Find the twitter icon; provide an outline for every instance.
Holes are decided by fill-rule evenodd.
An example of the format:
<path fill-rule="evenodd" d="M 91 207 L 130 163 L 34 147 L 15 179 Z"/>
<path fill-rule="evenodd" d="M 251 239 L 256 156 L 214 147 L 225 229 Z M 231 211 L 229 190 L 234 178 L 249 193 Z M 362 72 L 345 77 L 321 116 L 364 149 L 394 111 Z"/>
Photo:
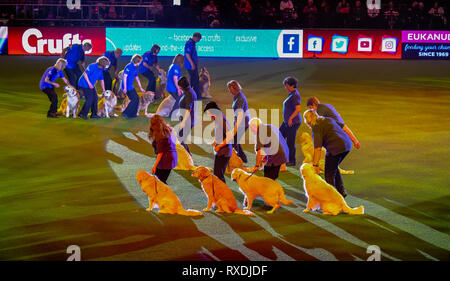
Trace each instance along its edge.
<path fill-rule="evenodd" d="M 349 42 L 349 38 L 344 36 L 336 35 L 335 34 L 332 38 L 331 51 L 334 52 L 345 54 L 347 53 L 348 49 Z"/>

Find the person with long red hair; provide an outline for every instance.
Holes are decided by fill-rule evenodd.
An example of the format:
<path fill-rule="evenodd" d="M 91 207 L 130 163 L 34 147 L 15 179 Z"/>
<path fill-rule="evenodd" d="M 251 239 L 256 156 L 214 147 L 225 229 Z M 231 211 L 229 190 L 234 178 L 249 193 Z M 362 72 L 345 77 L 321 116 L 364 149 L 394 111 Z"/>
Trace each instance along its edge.
<path fill-rule="evenodd" d="M 152 145 L 157 156 L 155 163 L 152 169 L 152 173 L 156 175 L 158 179 L 167 184 L 166 182 L 170 174 L 171 170 L 177 166 L 177 156 L 175 135 L 173 134 L 172 129 L 165 121 L 160 115 L 154 115 L 150 122 L 150 127 L 148 136 L 152 141 Z"/>

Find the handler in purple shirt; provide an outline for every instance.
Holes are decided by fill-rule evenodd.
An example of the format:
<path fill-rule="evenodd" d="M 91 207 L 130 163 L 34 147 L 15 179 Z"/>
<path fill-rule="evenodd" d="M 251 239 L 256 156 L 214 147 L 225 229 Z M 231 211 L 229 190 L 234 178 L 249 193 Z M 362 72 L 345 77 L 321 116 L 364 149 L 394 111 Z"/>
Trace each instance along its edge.
<path fill-rule="evenodd" d="M 318 165 L 321 157 L 322 146 L 327 150 L 325 157 L 325 179 L 328 184 L 333 185 L 340 194 L 344 197 L 347 195 L 338 166 L 352 149 L 352 143 L 349 137 L 333 118 L 319 116 L 316 111 L 312 109 L 308 109 L 303 115 L 307 125 L 312 129 L 312 134 L 314 145 L 313 165 L 317 174 L 320 173 Z"/>
<path fill-rule="evenodd" d="M 167 179 L 170 174 L 171 170 L 177 166 L 177 161 L 176 140 L 171 127 L 167 125 L 165 121 L 162 117 L 158 115 L 154 115 L 151 120 L 150 125 L 149 138 L 153 140 L 152 145 L 157 156 L 155 163 L 152 169 L 152 173 L 156 175 L 158 179 L 167 184 Z"/>
<path fill-rule="evenodd" d="M 283 122 L 279 129 L 284 138 L 286 139 L 289 150 L 289 157 L 288 161 L 287 166 L 296 166 L 296 147 L 295 143 L 296 137 L 297 132 L 301 124 L 301 118 L 300 114 L 301 110 L 301 100 L 300 95 L 297 89 L 298 80 L 293 77 L 286 77 L 283 83 L 285 87 L 289 94 L 283 104 Z"/>
<path fill-rule="evenodd" d="M 356 148 L 358 149 L 360 148 L 360 144 L 359 142 L 350 129 L 344 122 L 342 118 L 333 106 L 329 104 L 320 103 L 319 99 L 314 96 L 307 99 L 307 107 L 316 111 L 319 116 L 328 117 L 334 119 L 336 122 L 344 131 L 350 138 Z"/>
<path fill-rule="evenodd" d="M 224 174 L 230 158 L 232 155 L 232 147 L 231 143 L 232 139 L 232 131 L 228 122 L 226 118 L 223 113 L 215 102 L 211 101 L 205 106 L 204 113 L 206 112 L 213 119 L 215 123 L 215 139 L 213 143 L 214 149 L 214 174 L 225 183 L 226 183 Z"/>
<path fill-rule="evenodd" d="M 290 153 L 285 140 L 277 128 L 271 125 L 263 124 L 259 118 L 252 118 L 249 123 L 250 128 L 256 137 L 255 151 L 257 152 L 256 159 L 256 164 L 253 172 L 256 172 L 262 164 L 263 157 L 262 152 L 266 155 L 266 163 L 264 167 L 264 176 L 274 180 L 278 177 L 281 165 L 287 162 L 287 155 Z"/>

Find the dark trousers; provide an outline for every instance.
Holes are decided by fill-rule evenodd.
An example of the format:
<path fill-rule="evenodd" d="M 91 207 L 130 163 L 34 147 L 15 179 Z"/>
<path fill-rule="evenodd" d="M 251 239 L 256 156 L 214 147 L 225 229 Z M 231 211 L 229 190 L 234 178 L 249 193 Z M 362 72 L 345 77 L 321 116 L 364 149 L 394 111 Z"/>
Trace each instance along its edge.
<path fill-rule="evenodd" d="M 153 72 L 154 71 L 148 70 L 141 74 L 148 79 L 148 83 L 146 89 L 146 91 L 151 91 L 155 92 L 156 86 L 156 79 Z"/>
<path fill-rule="evenodd" d="M 91 109 L 91 117 L 97 115 L 97 111 L 98 97 L 95 88 L 93 89 L 88 88 L 80 87 L 80 91 L 85 95 L 86 101 L 83 106 L 79 114 L 87 117 L 88 114 Z"/>
<path fill-rule="evenodd" d="M 110 74 L 110 72 L 105 70 L 104 72 L 103 70 L 103 75 L 105 87 L 105 90 L 112 90 L 112 78 Z"/>
<path fill-rule="evenodd" d="M 181 145 L 185 148 L 188 153 L 192 156 L 192 155 L 188 147 L 184 142 L 183 139 L 184 139 L 184 135 L 189 135 L 192 128 L 192 125 L 189 130 L 189 128 L 185 128 L 181 129 L 178 133 L 180 144 Z M 187 140 L 187 137 L 186 138 Z"/>
<path fill-rule="evenodd" d="M 54 88 L 47 88 L 43 90 L 42 90 L 48 97 L 51 103 L 50 107 L 47 113 L 47 117 L 48 116 L 51 114 L 56 114 L 57 110 L 58 99 L 56 94 Z"/>
<path fill-rule="evenodd" d="M 275 180 L 278 178 L 281 165 L 277 166 L 269 166 L 271 167 L 265 166 L 264 169 L 264 177 L 267 177 L 272 179 Z"/>
<path fill-rule="evenodd" d="M 238 156 L 239 157 L 243 160 L 244 163 L 246 163 L 248 162 L 247 157 L 243 150 L 241 145 L 239 142 L 242 136 L 239 136 L 238 138 L 239 131 L 234 137 L 233 148 L 235 149 Z M 244 129 L 247 130 L 248 128 Z M 244 134 L 245 136 L 245 131 Z"/>
<path fill-rule="evenodd" d="M 329 153 L 326 154 L 325 159 L 325 179 L 327 183 L 335 187 L 337 191 L 343 195 L 347 192 L 346 191 L 344 187 L 342 179 L 341 174 L 338 167 L 339 165 L 349 152 L 349 151 L 342 153 L 334 156 Z"/>
<path fill-rule="evenodd" d="M 215 155 L 214 158 L 214 172 L 213 170 L 214 175 L 215 175 L 225 183 L 226 183 L 224 174 L 229 161 L 230 157 L 222 156 Z"/>
<path fill-rule="evenodd" d="M 130 100 L 130 102 L 125 110 L 123 111 L 122 116 L 124 116 L 128 118 L 133 118 L 137 117 L 139 104 L 139 97 L 135 89 L 131 89 L 133 90 L 128 90 L 126 94 Z"/>
<path fill-rule="evenodd" d="M 190 77 L 190 84 L 193 89 L 197 95 L 198 98 L 201 98 L 201 95 L 199 81 L 198 67 L 197 66 L 194 70 L 190 69 L 187 69 L 188 72 Z"/>
<path fill-rule="evenodd" d="M 170 113 L 170 116 L 168 117 L 172 116 L 172 114 L 175 110 L 179 109 L 179 102 L 181 98 L 182 97 L 178 95 L 178 92 L 173 93 L 169 92 L 169 93 L 175 100 L 175 102 Z"/>
<path fill-rule="evenodd" d="M 64 71 L 67 77 L 67 78 L 72 86 L 79 90 L 80 88 L 78 85 L 78 81 L 82 74 L 80 67 L 77 64 L 73 69 L 65 68 Z"/>
<path fill-rule="evenodd" d="M 289 150 L 289 155 L 288 162 L 291 163 L 296 164 L 296 147 L 295 143 L 296 137 L 297 132 L 300 126 L 300 122 L 299 124 L 293 124 L 290 128 L 287 123 L 288 122 L 283 122 L 279 129 L 280 132 L 285 139 Z"/>
<path fill-rule="evenodd" d="M 155 174 L 158 178 L 160 180 L 164 183 L 167 184 L 167 182 L 166 182 L 170 174 L 171 170 L 172 169 L 162 169 L 156 168 L 156 172 Z"/>

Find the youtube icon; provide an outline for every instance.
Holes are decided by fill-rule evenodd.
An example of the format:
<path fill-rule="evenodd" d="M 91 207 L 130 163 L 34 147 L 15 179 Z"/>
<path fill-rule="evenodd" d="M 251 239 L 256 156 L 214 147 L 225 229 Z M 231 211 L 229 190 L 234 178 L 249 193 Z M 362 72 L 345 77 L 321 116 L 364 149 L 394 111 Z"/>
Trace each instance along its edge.
<path fill-rule="evenodd" d="M 372 41 L 373 39 L 369 37 L 361 37 L 359 38 L 358 39 L 358 49 L 357 47 L 358 52 L 372 52 Z"/>

